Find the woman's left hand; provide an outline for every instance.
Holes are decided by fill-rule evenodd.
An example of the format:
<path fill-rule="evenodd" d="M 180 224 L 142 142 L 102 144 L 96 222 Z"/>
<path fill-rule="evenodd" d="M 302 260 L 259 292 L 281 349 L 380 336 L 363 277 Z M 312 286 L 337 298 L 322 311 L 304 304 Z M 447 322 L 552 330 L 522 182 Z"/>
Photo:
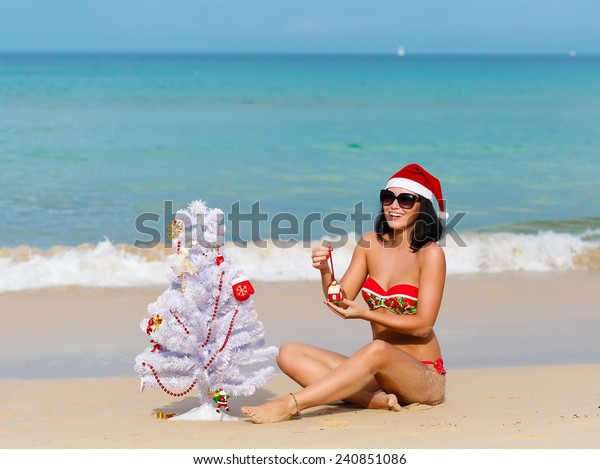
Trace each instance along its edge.
<path fill-rule="evenodd" d="M 344 319 L 350 319 L 363 318 L 366 311 L 366 309 L 359 305 L 357 302 L 344 298 L 339 305 L 334 304 L 326 299 L 325 304 L 336 314 Z"/>

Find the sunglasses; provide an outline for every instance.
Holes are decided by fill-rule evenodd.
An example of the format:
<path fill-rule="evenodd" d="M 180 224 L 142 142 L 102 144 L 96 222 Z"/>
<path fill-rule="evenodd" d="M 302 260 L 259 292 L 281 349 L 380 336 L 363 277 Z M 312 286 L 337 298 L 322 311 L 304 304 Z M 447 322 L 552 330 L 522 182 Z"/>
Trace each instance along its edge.
<path fill-rule="evenodd" d="M 380 191 L 380 201 L 384 206 L 388 206 L 392 204 L 396 200 L 401 208 L 406 209 L 412 209 L 415 203 L 420 200 L 419 196 L 414 194 L 408 193 L 401 193 L 397 196 L 390 190 L 385 189 Z"/>

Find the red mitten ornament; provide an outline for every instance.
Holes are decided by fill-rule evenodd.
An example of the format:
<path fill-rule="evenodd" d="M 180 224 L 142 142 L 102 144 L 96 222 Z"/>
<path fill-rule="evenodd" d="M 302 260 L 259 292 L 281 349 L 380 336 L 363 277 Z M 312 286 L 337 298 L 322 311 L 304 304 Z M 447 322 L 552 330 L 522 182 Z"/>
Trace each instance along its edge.
<path fill-rule="evenodd" d="M 248 300 L 251 294 L 254 294 L 254 289 L 247 277 L 239 277 L 233 281 L 232 286 L 234 297 L 239 301 L 244 301 Z"/>

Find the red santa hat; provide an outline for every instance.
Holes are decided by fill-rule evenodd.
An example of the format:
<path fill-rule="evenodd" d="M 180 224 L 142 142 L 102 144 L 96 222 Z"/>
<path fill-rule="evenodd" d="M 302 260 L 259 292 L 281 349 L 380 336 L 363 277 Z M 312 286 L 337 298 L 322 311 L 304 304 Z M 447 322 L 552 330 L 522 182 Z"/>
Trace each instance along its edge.
<path fill-rule="evenodd" d="M 442 194 L 441 182 L 435 177 L 420 166 L 416 164 L 409 164 L 393 175 L 388 181 L 385 188 L 388 189 L 391 187 L 400 187 L 416 193 L 428 199 L 433 202 L 434 196 L 437 201 L 440 209 L 438 213 L 439 218 L 444 220 L 448 218 L 448 214 L 445 210 L 444 201 Z"/>

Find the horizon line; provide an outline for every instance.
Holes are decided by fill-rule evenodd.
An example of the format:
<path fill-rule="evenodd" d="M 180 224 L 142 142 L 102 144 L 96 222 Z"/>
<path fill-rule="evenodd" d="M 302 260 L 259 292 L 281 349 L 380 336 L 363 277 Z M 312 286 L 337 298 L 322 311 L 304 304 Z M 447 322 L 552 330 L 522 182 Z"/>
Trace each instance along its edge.
<path fill-rule="evenodd" d="M 459 51 L 424 51 L 408 53 L 400 57 L 397 53 L 392 51 L 388 52 L 330 51 L 250 51 L 139 51 L 134 50 L 126 51 L 107 50 L 103 51 L 97 50 L 86 50 L 82 51 L 68 50 L 0 50 L 0 54 L 53 54 L 76 55 L 87 54 L 108 55 L 108 54 L 117 55 L 228 55 L 330 55 L 396 56 L 403 58 L 414 56 L 434 55 L 441 56 L 521 56 L 565 56 L 569 57 L 584 56 L 599 56 L 600 52 L 578 52 L 575 50 L 543 52 L 537 52 L 533 51 L 527 52 L 489 52 L 479 51 L 475 52 Z"/>

